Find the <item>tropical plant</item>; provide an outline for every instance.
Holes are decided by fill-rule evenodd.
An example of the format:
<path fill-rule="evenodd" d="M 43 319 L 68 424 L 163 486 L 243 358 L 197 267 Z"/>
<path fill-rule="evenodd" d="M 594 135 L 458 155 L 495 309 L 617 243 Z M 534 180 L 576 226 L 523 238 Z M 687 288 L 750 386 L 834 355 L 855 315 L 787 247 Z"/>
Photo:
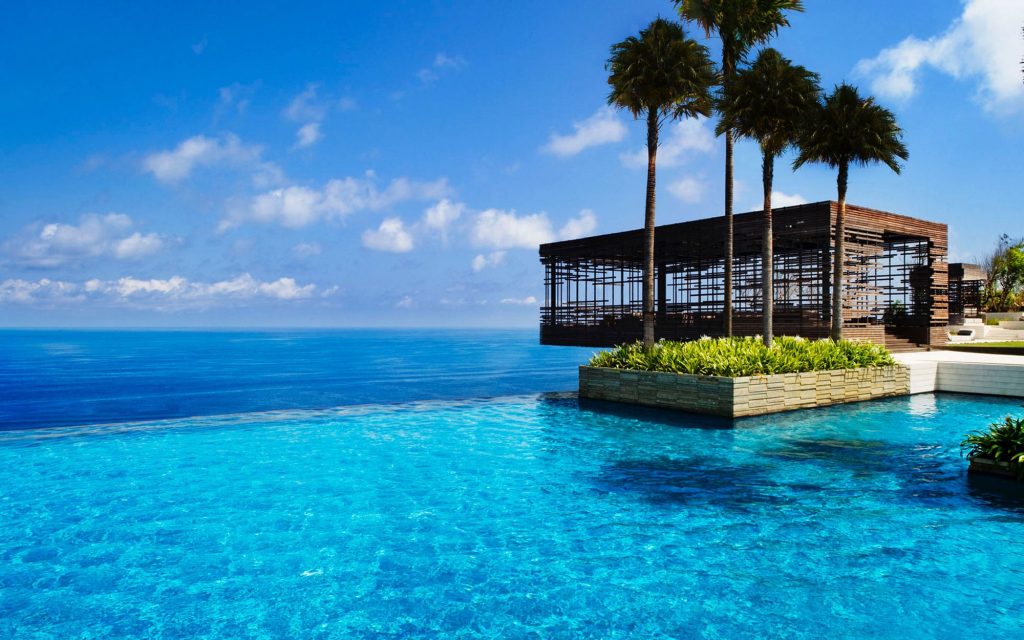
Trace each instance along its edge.
<path fill-rule="evenodd" d="M 735 78 L 726 86 L 719 104 L 721 119 L 716 129 L 719 136 L 731 128 L 738 136 L 757 141 L 762 153 L 763 213 L 762 269 L 763 339 L 766 346 L 770 346 L 773 339 L 773 229 L 771 197 L 775 159 L 796 141 L 801 124 L 814 109 L 820 92 L 817 75 L 783 57 L 778 51 L 770 48 L 761 51 L 751 67 L 737 72 Z"/>
<path fill-rule="evenodd" d="M 987 431 L 976 431 L 968 434 L 961 443 L 961 450 L 968 459 L 981 458 L 987 458 L 997 462 L 1006 463 L 1019 479 L 1024 479 L 1024 418 L 1014 418 L 1008 415 L 1003 422 L 992 423 Z"/>
<path fill-rule="evenodd" d="M 658 341 L 653 348 L 646 348 L 639 342 L 623 345 L 612 350 L 596 353 L 589 362 L 590 366 L 729 377 L 890 366 L 897 364 L 884 346 L 860 342 L 821 340 L 812 341 L 794 337 L 779 337 L 770 348 L 755 337 L 709 338 L 687 342 Z"/>
<path fill-rule="evenodd" d="M 722 49 L 721 67 L 723 88 L 733 79 L 739 64 L 745 61 L 746 55 L 753 46 L 766 43 L 781 28 L 790 25 L 784 11 L 803 11 L 801 0 L 675 0 L 681 16 L 701 27 L 709 38 L 714 31 L 720 38 Z M 732 336 L 732 294 L 733 284 L 732 273 L 734 248 L 733 215 L 733 172 L 734 138 L 732 129 L 728 127 L 725 131 L 725 254 L 723 331 L 726 336 Z"/>
<path fill-rule="evenodd" d="M 908 151 L 901 139 L 902 133 L 892 112 L 876 104 L 871 97 L 861 97 L 856 87 L 844 83 L 837 86 L 811 114 L 801 132 L 798 142 L 799 153 L 792 167 L 796 169 L 809 162 L 823 163 L 837 170 L 837 186 L 838 208 L 834 231 L 835 243 L 833 266 L 831 338 L 839 340 L 842 336 L 842 290 L 843 269 L 845 262 L 845 232 L 846 200 L 849 166 L 854 165 L 866 166 L 873 163 L 883 163 L 899 175 L 901 168 L 898 160 L 908 160 Z"/>
<path fill-rule="evenodd" d="M 983 305 L 987 311 L 1000 312 L 1010 311 L 1019 306 L 1024 295 L 1024 239 L 1012 240 L 1004 233 L 998 241 L 996 249 L 985 261 L 985 266 L 988 276 L 983 293 Z"/>
<path fill-rule="evenodd" d="M 608 99 L 609 104 L 627 110 L 637 119 L 645 116 L 647 124 L 648 171 L 645 210 L 643 269 L 643 340 L 648 346 L 654 345 L 654 288 L 655 269 L 654 260 L 656 165 L 659 130 L 665 120 L 709 115 L 713 105 L 711 91 L 717 76 L 706 47 L 686 37 L 680 23 L 658 18 L 640 31 L 639 37 L 633 36 L 613 45 L 607 65 L 611 90 Z"/>

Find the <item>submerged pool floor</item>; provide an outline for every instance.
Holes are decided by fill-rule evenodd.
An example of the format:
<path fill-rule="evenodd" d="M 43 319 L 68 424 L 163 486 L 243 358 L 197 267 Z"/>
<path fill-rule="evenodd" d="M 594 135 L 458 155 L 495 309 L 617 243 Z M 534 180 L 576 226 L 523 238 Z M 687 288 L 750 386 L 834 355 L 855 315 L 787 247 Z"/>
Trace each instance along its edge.
<path fill-rule="evenodd" d="M 573 396 L 532 396 L 482 401 L 357 407 L 334 411 L 255 414 L 94 428 L 0 432 L 0 638 L 274 638 L 453 637 L 754 638 L 889 637 L 912 638 L 1018 637 L 1024 624 L 1024 496 L 1004 483 L 968 480 L 957 444 L 964 432 L 1022 410 L 1019 400 L 946 395 L 926 395 L 751 419 L 725 429 L 659 413 L 578 404 Z"/>

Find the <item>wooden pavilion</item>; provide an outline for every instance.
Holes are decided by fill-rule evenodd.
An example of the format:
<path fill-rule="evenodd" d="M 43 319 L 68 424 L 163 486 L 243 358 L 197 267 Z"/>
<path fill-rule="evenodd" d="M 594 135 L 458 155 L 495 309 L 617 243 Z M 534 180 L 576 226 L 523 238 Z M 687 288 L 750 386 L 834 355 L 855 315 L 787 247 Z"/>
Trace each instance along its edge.
<path fill-rule="evenodd" d="M 946 343 L 948 319 L 947 225 L 852 205 L 847 206 L 843 301 L 844 338 L 868 340 L 899 350 Z M 541 310 L 540 340 L 545 345 L 609 346 L 642 338 L 642 229 L 635 230 L 540 245 L 540 258 L 545 270 L 545 300 Z M 724 216 L 659 226 L 656 231 L 656 337 L 681 340 L 723 335 L 724 281 Z M 831 319 L 831 279 L 837 202 L 825 201 L 774 209 L 774 327 L 776 335 L 798 335 L 810 338 L 828 337 Z M 734 215 L 733 319 L 734 335 L 756 335 L 761 332 L 762 301 L 761 271 L 762 213 L 758 211 Z"/>

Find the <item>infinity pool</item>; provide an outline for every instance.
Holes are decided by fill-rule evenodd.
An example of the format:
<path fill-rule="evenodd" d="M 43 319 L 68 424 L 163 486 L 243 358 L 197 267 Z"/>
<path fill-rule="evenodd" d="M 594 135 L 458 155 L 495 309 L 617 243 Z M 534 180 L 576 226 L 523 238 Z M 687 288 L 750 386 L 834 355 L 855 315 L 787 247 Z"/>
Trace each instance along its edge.
<path fill-rule="evenodd" d="M 1020 410 L 1020 401 L 948 395 L 920 396 L 742 421 L 730 429 L 659 413 L 580 404 L 570 395 L 358 407 L 312 412 L 257 413 L 101 427 L 0 432 L 0 638 L 360 638 L 381 637 L 624 638 L 1019 637 L 1024 619 L 1024 498 L 996 484 L 969 482 L 957 446 L 963 432 Z"/>

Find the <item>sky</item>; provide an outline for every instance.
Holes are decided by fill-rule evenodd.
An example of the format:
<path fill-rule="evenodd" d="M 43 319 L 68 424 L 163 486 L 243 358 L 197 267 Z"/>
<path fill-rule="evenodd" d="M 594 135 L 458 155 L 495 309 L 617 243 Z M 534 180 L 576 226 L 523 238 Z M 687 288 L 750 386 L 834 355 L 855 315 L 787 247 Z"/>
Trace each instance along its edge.
<path fill-rule="evenodd" d="M 544 293 L 538 243 L 640 227 L 645 203 L 644 124 L 606 106 L 608 48 L 658 17 L 676 16 L 672 2 L 650 0 L 568 2 L 292 2 L 284 3 L 11 3 L 0 31 L 0 326 L 160 327 L 535 326 Z M 895 112 L 911 156 L 900 176 L 883 167 L 855 168 L 850 175 L 849 202 L 949 224 L 952 260 L 970 261 L 988 253 L 1001 233 L 1024 236 L 1024 86 L 1022 78 L 1024 3 L 1019 0 L 877 0 L 809 2 L 770 45 L 819 74 L 825 90 L 847 80 Z M 658 223 L 721 215 L 724 145 L 707 119 L 664 124 L 658 175 Z M 775 167 L 776 205 L 835 199 L 835 175 L 824 166 L 791 172 L 789 153 Z M 760 204 L 760 157 L 752 142 L 740 142 L 736 154 L 736 211 L 753 210 Z M 690 26 L 687 31 L 719 57 L 718 42 Z"/>

